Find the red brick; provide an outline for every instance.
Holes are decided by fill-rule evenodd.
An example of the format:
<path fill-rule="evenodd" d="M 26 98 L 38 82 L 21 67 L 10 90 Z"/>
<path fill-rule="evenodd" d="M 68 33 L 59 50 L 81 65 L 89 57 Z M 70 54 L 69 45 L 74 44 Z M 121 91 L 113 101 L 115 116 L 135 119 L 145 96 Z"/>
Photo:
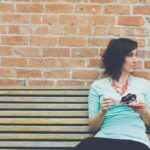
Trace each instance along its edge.
<path fill-rule="evenodd" d="M 77 80 L 57 80 L 56 85 L 59 86 L 59 85 L 62 86 L 83 86 L 85 83 L 85 81 Z"/>
<path fill-rule="evenodd" d="M 117 36 L 121 35 L 121 29 L 118 27 L 114 27 L 110 26 L 108 30 L 108 35 L 112 35 Z"/>
<path fill-rule="evenodd" d="M 89 24 L 90 25 L 88 21 L 88 16 L 78 16 L 78 24 L 82 25 Z"/>
<path fill-rule="evenodd" d="M 43 6 L 40 4 L 16 4 L 16 12 L 42 12 L 43 10 Z"/>
<path fill-rule="evenodd" d="M 35 45 L 46 46 L 56 46 L 57 42 L 57 39 L 54 37 L 40 36 L 32 36 L 31 39 L 31 45 Z"/>
<path fill-rule="evenodd" d="M 120 3 L 130 4 L 134 4 L 141 3 L 140 0 L 118 0 L 119 3 L 122 4 Z"/>
<path fill-rule="evenodd" d="M 72 74 L 72 78 L 75 79 L 96 79 L 97 76 L 99 76 L 99 72 L 96 70 L 76 70 L 74 71 L 73 69 Z"/>
<path fill-rule="evenodd" d="M 31 7 L 31 11 L 34 12 L 43 12 L 44 10 L 43 9 L 43 5 L 39 4 L 32 4 Z"/>
<path fill-rule="evenodd" d="M 135 36 L 135 30 L 132 28 L 122 28 L 121 31 L 122 36 Z"/>
<path fill-rule="evenodd" d="M 46 12 L 53 13 L 69 13 L 73 12 L 73 6 L 72 5 L 64 4 L 47 4 L 46 7 Z"/>
<path fill-rule="evenodd" d="M 28 86 L 50 86 L 55 85 L 55 83 L 52 79 L 51 81 L 47 80 L 30 80 L 30 79 L 26 81 Z"/>
<path fill-rule="evenodd" d="M 136 69 L 143 69 L 143 61 L 139 59 L 137 63 L 137 65 Z"/>
<path fill-rule="evenodd" d="M 107 31 L 108 32 L 106 27 L 104 26 L 95 26 L 94 29 L 93 35 L 100 35 L 98 36 L 103 35 L 101 36 L 107 35 Z"/>
<path fill-rule="evenodd" d="M 133 11 L 135 15 L 136 14 L 141 14 L 150 15 L 150 6 L 145 6 L 147 5 L 143 6 L 135 6 Z"/>
<path fill-rule="evenodd" d="M 2 38 L 1 36 L 2 43 L 4 44 L 8 44 L 11 45 L 9 44 L 16 45 L 24 45 L 28 44 L 28 37 L 22 36 L 3 36 Z"/>
<path fill-rule="evenodd" d="M 115 23 L 115 16 L 90 16 L 88 20 L 89 24 L 96 25 L 114 25 Z"/>
<path fill-rule="evenodd" d="M 0 85 L 3 86 L 7 86 L 11 87 L 18 86 L 23 86 L 24 85 L 24 81 L 23 80 L 9 79 L 0 79 Z"/>
<path fill-rule="evenodd" d="M 50 70 L 52 71 L 48 71 L 44 72 L 44 77 L 49 78 L 69 78 L 69 71 L 65 70 Z"/>
<path fill-rule="evenodd" d="M 150 51 L 144 50 L 139 50 L 138 52 L 138 56 L 142 58 L 150 58 Z"/>
<path fill-rule="evenodd" d="M 42 15 L 31 15 L 31 23 L 34 24 L 42 24 L 43 23 L 42 20 Z"/>
<path fill-rule="evenodd" d="M 150 80 L 150 72 L 144 71 L 138 71 L 134 72 L 134 74 L 135 75 L 139 77 L 146 78 L 144 79 Z"/>
<path fill-rule="evenodd" d="M 75 57 L 94 57 L 98 56 L 98 49 L 94 48 L 78 48 L 76 49 L 72 49 L 71 53 L 72 51 L 72 56 Z"/>
<path fill-rule="evenodd" d="M 8 27 L 8 34 L 19 34 L 20 32 L 20 26 L 16 25 L 11 25 L 9 26 Z"/>
<path fill-rule="evenodd" d="M 63 35 L 64 33 L 64 26 L 62 25 L 51 25 L 51 27 L 49 29 L 49 33 L 52 35 Z"/>
<path fill-rule="evenodd" d="M 41 76 L 41 71 L 39 70 L 35 70 L 31 69 L 33 70 L 29 69 L 16 69 L 16 73 L 17 77 L 22 78 L 32 78 L 30 77 L 36 78 L 40 78 Z"/>
<path fill-rule="evenodd" d="M 86 45 L 86 41 L 85 38 L 79 37 L 61 37 L 59 43 L 60 41 L 60 45 L 67 46 L 82 46 Z"/>
<path fill-rule="evenodd" d="M 150 69 L 150 61 L 145 61 L 144 64 L 144 68 L 149 69 Z"/>
<path fill-rule="evenodd" d="M 0 25 L 0 34 L 6 34 L 7 32 L 7 27 L 3 25 Z"/>
<path fill-rule="evenodd" d="M 56 16 L 48 15 L 43 15 L 42 18 L 42 24 L 56 25 L 58 22 L 58 18 L 57 20 L 58 16 L 54 15 Z"/>
<path fill-rule="evenodd" d="M 27 60 L 25 58 L 21 58 L 15 57 L 17 58 L 12 57 L 8 57 L 6 58 L 2 58 L 1 62 L 2 60 L 2 66 L 12 66 L 19 67 L 23 67 L 27 66 Z"/>
<path fill-rule="evenodd" d="M 32 33 L 32 26 L 28 25 L 23 25 L 20 27 L 21 29 L 20 28 L 21 32 L 20 30 L 21 34 L 28 34 L 28 35 Z"/>
<path fill-rule="evenodd" d="M 88 45 L 91 46 L 107 46 L 107 45 L 110 40 L 111 39 L 106 38 L 108 39 L 96 38 L 89 38 Z"/>
<path fill-rule="evenodd" d="M 15 4 L 11 3 L 11 4 L 4 3 L 0 3 L 0 12 L 14 12 L 14 10 Z"/>
<path fill-rule="evenodd" d="M 31 12 L 31 4 L 16 4 L 16 12 Z"/>
<path fill-rule="evenodd" d="M 15 0 L 16 2 L 31 2 L 31 0 Z M 11 0 L 7 0 L 7 1 L 11 1 Z M 12 0 L 13 1 L 15 1 L 13 0 Z"/>
<path fill-rule="evenodd" d="M 35 28 L 32 29 L 32 33 L 34 34 L 38 34 L 42 35 L 46 34 L 44 35 L 48 34 L 49 30 L 48 32 L 48 26 L 47 25 L 45 26 L 39 26 Z"/>
<path fill-rule="evenodd" d="M 38 48 L 24 47 L 18 47 L 14 49 L 14 54 L 21 57 L 38 57 L 42 56 L 42 50 Z"/>
<path fill-rule="evenodd" d="M 133 26 L 139 26 L 144 25 L 145 21 L 144 23 L 144 18 L 141 16 L 123 16 L 119 17 L 119 25 Z"/>
<path fill-rule="evenodd" d="M 32 2 L 56 2 L 60 0 L 58 0 L 32 0 Z"/>
<path fill-rule="evenodd" d="M 14 73 L 12 69 L 2 68 L 0 68 L 0 77 L 13 77 L 14 75 Z"/>
<path fill-rule="evenodd" d="M 32 67 L 39 67 L 37 68 L 41 67 L 45 67 L 43 65 L 43 58 L 30 58 L 29 60 L 28 58 L 29 64 L 29 66 Z"/>
<path fill-rule="evenodd" d="M 114 1 L 112 0 L 90 0 L 90 2 L 103 3 L 110 3 Z"/>
<path fill-rule="evenodd" d="M 145 44 L 145 39 L 134 39 L 138 42 L 138 46 L 141 47 L 145 47 L 146 43 Z"/>
<path fill-rule="evenodd" d="M 109 14 L 129 14 L 130 13 L 130 9 L 129 6 L 125 5 L 106 5 L 104 8 L 104 13 Z"/>
<path fill-rule="evenodd" d="M 149 35 L 149 33 L 148 29 L 144 28 L 136 28 L 135 31 L 135 35 L 138 36 L 144 37 Z"/>
<path fill-rule="evenodd" d="M 90 67 L 94 67 L 98 68 L 101 67 L 102 69 L 103 65 L 102 60 L 99 58 L 100 59 L 96 58 L 92 58 L 94 59 L 89 59 L 87 66 Z"/>
<path fill-rule="evenodd" d="M 87 25 L 83 25 L 85 26 L 81 25 L 79 28 L 79 34 L 82 35 L 91 35 L 92 33 L 92 27 Z"/>
<path fill-rule="evenodd" d="M 21 15 L 15 14 L 17 15 L 13 14 L 11 15 L 2 15 L 2 22 L 4 23 L 8 23 L 21 24 L 29 24 L 30 20 L 30 16 L 29 15 L 25 15 L 24 13 L 24 15 L 20 14 Z"/>
<path fill-rule="evenodd" d="M 0 46 L 0 56 L 8 56 L 12 55 L 12 48 L 8 46 Z"/>
<path fill-rule="evenodd" d="M 81 4 L 79 5 L 80 4 L 76 5 L 76 12 L 79 13 L 89 14 L 87 13 L 92 14 L 97 14 L 101 12 L 101 7 L 98 5 L 89 5 Z"/>
<path fill-rule="evenodd" d="M 149 0 L 145 0 L 145 4 L 150 4 L 150 1 Z"/>
<path fill-rule="evenodd" d="M 43 56 L 46 57 L 68 57 L 70 52 L 68 48 L 46 48 L 48 49 L 44 49 L 43 52 Z"/>
<path fill-rule="evenodd" d="M 74 16 L 74 15 L 69 16 L 65 15 L 67 16 L 63 15 L 61 16 L 60 16 L 59 20 L 60 24 L 69 24 L 73 25 L 74 24 L 78 24 L 79 22 L 79 17 L 78 16 Z"/>
<path fill-rule="evenodd" d="M 77 25 L 64 25 L 64 34 L 70 35 L 68 34 L 74 35 L 72 34 L 77 34 L 78 30 L 77 27 L 78 29 Z"/>
<path fill-rule="evenodd" d="M 84 67 L 85 63 L 84 60 L 78 59 L 63 59 L 59 58 L 59 60 L 53 58 L 51 59 L 44 59 L 43 63 L 43 67 L 53 68 L 57 68 L 60 67 L 58 68 L 66 67 L 64 68 L 70 67 L 68 68 L 73 67 Z"/>

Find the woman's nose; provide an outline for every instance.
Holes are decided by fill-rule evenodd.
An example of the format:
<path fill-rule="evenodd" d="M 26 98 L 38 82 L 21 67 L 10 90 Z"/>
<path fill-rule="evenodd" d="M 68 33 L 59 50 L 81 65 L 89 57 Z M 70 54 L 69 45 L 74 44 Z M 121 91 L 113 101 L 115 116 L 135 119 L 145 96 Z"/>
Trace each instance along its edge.
<path fill-rule="evenodd" d="M 134 57 L 133 60 L 134 63 L 137 63 L 138 62 L 138 58 L 136 57 Z"/>
<path fill-rule="evenodd" d="M 136 56 L 133 57 L 133 62 L 136 63 L 138 62 L 138 57 Z"/>

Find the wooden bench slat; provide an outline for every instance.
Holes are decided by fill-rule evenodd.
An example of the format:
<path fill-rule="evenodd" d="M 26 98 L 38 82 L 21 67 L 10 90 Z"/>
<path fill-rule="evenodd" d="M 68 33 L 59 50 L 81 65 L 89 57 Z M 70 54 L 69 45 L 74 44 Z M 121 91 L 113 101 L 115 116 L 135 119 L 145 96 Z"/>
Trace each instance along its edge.
<path fill-rule="evenodd" d="M 9 116 L 22 116 L 22 117 L 24 116 L 33 117 L 37 116 L 44 117 L 44 116 L 49 117 L 47 116 L 52 117 L 72 117 L 76 116 L 77 118 L 77 116 L 82 117 L 87 117 L 88 112 L 86 111 L 69 111 L 71 110 L 67 111 L 68 110 L 64 111 L 60 111 L 56 110 L 57 111 L 53 110 L 55 111 L 35 111 L 37 110 L 31 111 L 14 111 L 16 110 L 12 111 L 6 111 L 0 110 L 0 117 Z"/>
<path fill-rule="evenodd" d="M 37 148 L 42 147 L 56 148 L 54 147 L 58 148 L 60 147 L 64 148 L 67 147 L 65 148 L 70 147 L 68 148 L 76 146 L 79 142 L 78 140 L 77 142 L 75 141 L 76 142 L 70 141 L 45 141 L 47 142 L 43 141 L 28 141 L 30 142 L 23 141 L 19 142 L 21 141 L 0 141 L 0 148 L 3 147 L 17 147 L 15 148 L 19 147 L 23 147 L 27 148 L 30 147 L 28 148 L 33 147 L 33 148 L 36 147 L 34 148 L 39 147 Z"/>
<path fill-rule="evenodd" d="M 71 91 L 67 90 L 69 91 L 63 90 L 58 90 L 54 91 L 56 90 L 53 91 L 49 90 L 45 91 L 47 90 L 43 91 L 36 91 L 32 90 L 30 91 L 22 90 L 22 91 L 20 90 L 16 91 L 18 90 L 13 90 L 9 91 L 5 90 L 0 90 L 0 95 L 4 94 L 11 95 L 18 95 L 16 94 L 21 95 L 58 95 L 56 96 L 63 95 L 77 95 L 75 96 L 80 95 L 80 96 L 83 95 L 87 95 L 88 91 L 86 90 L 81 91 L 77 90 L 69 90 Z"/>
<path fill-rule="evenodd" d="M 35 125 L 29 126 L 21 126 L 17 125 L 19 126 L 10 125 L 12 126 L 8 125 L 4 125 L 6 126 L 1 125 L 0 128 L 0 132 L 88 132 L 89 130 L 89 129 L 88 125 L 76 126 L 55 126 L 57 125 L 51 126 L 53 125 L 49 126 L 33 126 Z"/>
<path fill-rule="evenodd" d="M 69 134 L 65 133 L 67 134 L 60 133 L 54 134 L 51 133 L 47 134 L 39 133 L 41 134 L 29 133 L 21 133 L 23 134 L 19 133 L 20 134 L 16 133 L 11 134 L 7 133 L 0 133 L 0 140 L 10 140 L 8 139 L 13 140 L 11 139 L 16 140 L 23 140 L 21 139 L 30 140 L 39 140 L 37 139 L 44 140 L 50 140 L 48 141 L 55 140 L 59 140 L 57 139 L 66 140 L 81 140 L 90 136 L 90 134 L 86 133 L 82 134 L 84 133 L 80 134 L 82 133 L 78 134 L 80 133 Z"/>
<path fill-rule="evenodd" d="M 12 104 L 8 103 L 10 104 L 1 103 L 0 105 L 0 109 L 87 109 L 87 104 L 31 104 L 33 103 L 29 104 L 25 104 L 27 103 L 23 104 L 18 104 L 10 103 Z"/>
<path fill-rule="evenodd" d="M 1 85 L 0 90 L 9 90 L 7 91 L 12 90 L 39 90 L 37 91 L 43 90 L 41 91 L 46 90 L 56 90 L 54 91 L 59 90 L 87 90 L 90 88 L 87 86 L 71 86 L 73 85 L 67 86 L 55 86 L 52 85 L 48 86 L 2 86 Z"/>
<path fill-rule="evenodd" d="M 60 97 L 37 97 L 39 96 L 35 97 L 29 97 L 31 96 L 27 97 L 21 96 L 21 98 L 19 97 L 0 97 L 0 102 L 4 102 L 2 101 L 9 102 L 44 102 L 42 103 L 47 102 L 56 102 L 54 103 L 62 102 L 66 102 L 64 103 L 70 102 L 74 102 L 78 103 L 83 102 L 87 102 L 87 97 L 70 97 L 72 96 L 68 97 L 62 97 L 64 96 Z"/>
<path fill-rule="evenodd" d="M 0 124 L 42 124 L 40 125 L 45 124 L 82 124 L 80 125 L 84 124 L 88 124 L 88 120 L 84 118 L 59 118 L 60 119 L 56 118 L 58 119 L 54 118 L 16 118 L 18 119 L 14 118 L 0 118 Z"/>

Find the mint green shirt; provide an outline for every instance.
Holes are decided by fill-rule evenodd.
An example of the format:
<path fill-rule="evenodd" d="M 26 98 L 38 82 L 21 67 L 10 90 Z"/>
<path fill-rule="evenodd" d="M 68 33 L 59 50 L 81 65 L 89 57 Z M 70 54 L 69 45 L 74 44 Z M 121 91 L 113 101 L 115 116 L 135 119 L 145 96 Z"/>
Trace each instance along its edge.
<path fill-rule="evenodd" d="M 121 104 L 118 104 L 114 106 L 108 109 L 108 110 L 104 117 L 104 120 L 99 130 L 94 136 L 97 137 L 109 138 L 118 139 L 124 139 L 136 141 L 143 143 L 150 147 L 150 143 L 147 134 L 145 133 L 146 129 L 144 121 L 141 119 L 140 115 L 131 108 L 128 107 Z M 124 96 L 129 93 L 136 94 L 138 100 L 145 102 L 147 106 L 149 113 L 150 111 L 150 83 L 149 81 L 145 79 L 132 76 L 130 76 L 129 81 L 129 86 L 125 93 L 121 96 L 114 90 L 110 84 L 110 79 L 109 77 L 94 81 L 91 86 L 89 93 L 89 117 L 91 117 L 97 114 L 101 108 L 100 107 L 100 102 L 103 96 L 109 96 L 115 99 L 116 100 L 120 101 L 122 96 Z"/>

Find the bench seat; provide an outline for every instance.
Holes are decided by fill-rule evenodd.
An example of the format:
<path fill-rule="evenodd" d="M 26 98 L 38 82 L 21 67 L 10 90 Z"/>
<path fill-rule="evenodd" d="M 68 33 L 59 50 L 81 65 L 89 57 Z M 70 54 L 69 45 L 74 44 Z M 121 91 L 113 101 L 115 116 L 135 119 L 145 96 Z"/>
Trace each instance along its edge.
<path fill-rule="evenodd" d="M 65 150 L 70 150 L 78 144 L 82 140 L 93 135 L 89 132 L 88 123 L 88 99 L 87 101 L 88 93 L 88 87 L 33 87 L 1 87 L 0 90 L 0 149 L 13 149 L 17 150 L 24 149 L 34 149 Z"/>

